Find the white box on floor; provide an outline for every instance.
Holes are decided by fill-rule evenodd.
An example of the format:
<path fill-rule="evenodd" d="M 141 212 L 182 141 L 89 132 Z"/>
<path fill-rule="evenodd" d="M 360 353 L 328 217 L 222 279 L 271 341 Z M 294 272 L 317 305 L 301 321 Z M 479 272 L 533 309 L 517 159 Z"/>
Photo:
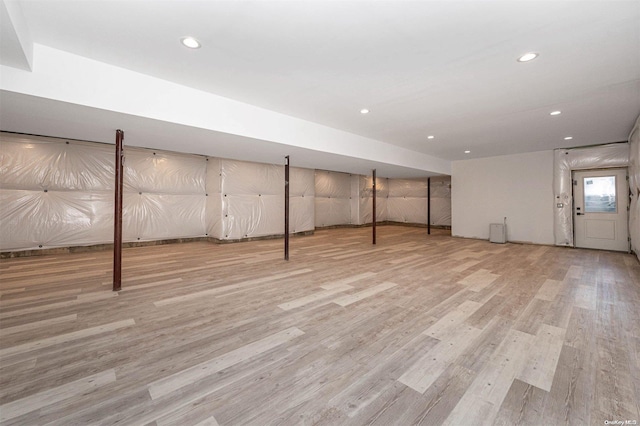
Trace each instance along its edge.
<path fill-rule="evenodd" d="M 506 243 L 506 224 L 495 223 L 490 225 L 490 242 L 497 243 L 502 243 L 500 244 Z"/>

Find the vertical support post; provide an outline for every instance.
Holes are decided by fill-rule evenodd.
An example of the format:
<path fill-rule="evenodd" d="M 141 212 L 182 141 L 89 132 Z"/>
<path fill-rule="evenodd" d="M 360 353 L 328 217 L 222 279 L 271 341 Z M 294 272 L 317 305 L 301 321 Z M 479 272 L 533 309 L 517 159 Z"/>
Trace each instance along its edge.
<path fill-rule="evenodd" d="M 289 259 L 289 178 L 290 174 L 289 165 L 289 157 L 288 154 L 285 158 L 285 203 L 284 234 L 284 258 L 287 262 Z"/>
<path fill-rule="evenodd" d="M 427 200 L 427 227 L 428 233 L 430 236 L 431 232 L 431 216 L 430 212 L 431 208 L 431 180 L 429 176 L 428 180 L 428 184 L 427 191 L 428 189 Z"/>
<path fill-rule="evenodd" d="M 114 245 L 113 268 L 113 291 L 121 291 L 121 279 L 122 241 L 122 220 L 123 198 L 123 146 L 124 132 L 119 129 L 116 132 L 115 170 L 115 194 L 114 227 Z"/>
<path fill-rule="evenodd" d="M 376 169 L 373 169 L 372 173 L 373 177 L 373 184 L 372 186 L 373 192 L 372 201 L 373 199 L 372 209 L 372 213 L 373 217 L 372 222 L 372 244 L 376 245 Z"/>

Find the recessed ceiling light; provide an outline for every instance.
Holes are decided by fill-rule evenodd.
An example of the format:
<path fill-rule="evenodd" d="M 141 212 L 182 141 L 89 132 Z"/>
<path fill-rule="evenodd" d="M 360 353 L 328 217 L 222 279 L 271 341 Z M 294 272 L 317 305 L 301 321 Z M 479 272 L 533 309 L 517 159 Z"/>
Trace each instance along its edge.
<path fill-rule="evenodd" d="M 192 49 L 197 49 L 201 47 L 201 46 L 200 42 L 196 39 L 190 36 L 185 37 L 181 38 L 181 43 L 185 46 Z"/>
<path fill-rule="evenodd" d="M 428 138 L 426 139 L 433 139 L 436 137 L 432 135 L 430 135 L 426 137 Z"/>
<path fill-rule="evenodd" d="M 464 153 L 467 154 L 471 152 L 470 150 L 465 150 Z"/>
<path fill-rule="evenodd" d="M 538 55 L 537 53 L 529 52 L 531 53 L 527 53 L 518 58 L 517 62 L 527 62 L 532 60 L 536 58 Z"/>
<path fill-rule="evenodd" d="M 368 114 L 369 112 L 369 110 L 365 108 L 364 108 L 360 110 L 360 113 L 363 114 Z"/>
<path fill-rule="evenodd" d="M 561 113 L 561 111 L 557 110 L 555 111 L 553 111 L 549 114 L 552 116 L 560 115 Z"/>
<path fill-rule="evenodd" d="M 574 138 L 571 136 L 566 136 L 568 137 L 564 137 L 564 140 L 571 140 Z"/>

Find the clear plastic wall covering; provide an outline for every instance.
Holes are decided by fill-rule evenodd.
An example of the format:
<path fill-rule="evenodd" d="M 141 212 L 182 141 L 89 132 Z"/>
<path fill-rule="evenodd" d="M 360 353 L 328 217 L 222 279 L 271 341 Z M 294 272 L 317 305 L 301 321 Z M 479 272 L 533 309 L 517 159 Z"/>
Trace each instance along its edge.
<path fill-rule="evenodd" d="M 351 211 L 351 200 L 352 196 L 351 183 L 352 176 L 350 174 L 335 172 L 315 170 L 315 226 L 320 227 L 349 224 L 353 223 Z"/>
<path fill-rule="evenodd" d="M 426 179 L 416 180 L 394 179 L 388 179 L 388 186 L 387 211 L 387 220 L 395 222 L 425 224 L 427 223 L 427 203 L 428 187 Z"/>
<path fill-rule="evenodd" d="M 279 235 L 284 234 L 284 165 L 263 164 L 230 160 L 221 160 L 222 220 L 222 238 L 231 240 L 264 236 Z M 313 193 L 314 189 L 313 170 L 305 170 L 292 167 L 290 171 L 290 232 L 302 232 L 314 229 L 312 220 L 314 213 Z"/>
<path fill-rule="evenodd" d="M 361 225 L 360 218 L 360 180 L 361 176 L 356 174 L 352 174 L 350 180 L 351 201 L 350 205 L 351 209 L 350 224 Z"/>
<path fill-rule="evenodd" d="M 206 182 L 205 184 L 207 197 L 206 208 L 206 227 L 208 236 L 218 239 L 223 239 L 222 207 L 221 178 L 221 159 L 209 157 L 207 160 L 206 177 Z"/>
<path fill-rule="evenodd" d="M 427 224 L 428 214 L 428 179 L 388 179 L 387 221 L 406 223 Z M 431 225 L 440 226 L 451 226 L 451 178 L 447 176 L 431 177 Z"/>
<path fill-rule="evenodd" d="M 223 159 L 221 161 L 223 233 L 225 239 L 238 239 L 280 234 L 284 232 L 283 218 L 284 214 L 284 166 L 263 164 Z"/>
<path fill-rule="evenodd" d="M 639 116 L 631 133 L 629 138 L 630 152 L 628 168 L 629 176 L 630 203 L 629 228 L 631 239 L 631 247 L 640 261 L 640 116 Z"/>
<path fill-rule="evenodd" d="M 61 247 L 76 245 L 89 245 L 113 241 L 114 177 L 114 155 L 113 146 L 60 139 L 0 133 L 0 250 L 12 251 Z"/>
<path fill-rule="evenodd" d="M 629 162 L 629 143 L 619 143 L 593 147 L 569 149 L 558 149 L 554 151 L 554 195 L 555 199 L 554 232 L 555 245 L 574 246 L 573 229 L 572 170 L 578 170 L 619 167 L 626 167 Z"/>
<path fill-rule="evenodd" d="M 205 214 L 207 201 L 206 183 L 207 160 L 204 156 L 189 155 L 129 147 L 124 147 L 123 236 L 124 242 L 137 241 L 147 241 L 176 238 L 201 237 L 207 234 L 206 218 Z"/>
<path fill-rule="evenodd" d="M 124 146 L 123 241 L 128 242 L 209 236 L 220 239 L 233 239 L 282 234 L 284 230 L 284 165 L 267 165 Z M 101 244 L 113 242 L 114 168 L 115 151 L 113 145 L 0 133 L 0 242 L 2 251 L 7 251 Z M 314 229 L 314 200 L 315 184 L 314 171 L 292 167 L 290 179 L 290 232 L 302 232 Z"/>
<path fill-rule="evenodd" d="M 0 133 L 1 150 L 0 169 L 0 242 L 2 251 L 13 251 L 113 243 L 113 225 L 115 173 L 114 169 L 115 151 L 112 145 L 43 137 L 28 136 Z M 127 242 L 205 236 L 207 232 L 205 179 L 207 161 L 205 157 L 128 147 L 124 147 L 123 241 Z"/>
<path fill-rule="evenodd" d="M 221 159 L 125 146 L 123 222 L 123 235 L 126 242 L 209 236 L 220 239 L 238 239 L 282 234 L 284 230 L 284 165 L 271 165 Z M 101 244 L 113 242 L 114 149 L 112 145 L 0 133 L 0 248 L 5 251 Z M 290 233 L 311 231 L 316 226 L 371 223 L 371 177 L 291 167 L 290 180 Z M 377 178 L 377 221 L 394 220 L 416 223 L 426 220 L 425 182 L 394 180 Z M 437 198 L 449 199 L 448 208 L 444 206 L 442 216 L 450 218 L 450 187 L 439 189 L 432 180 L 432 217 L 437 217 Z"/>
<path fill-rule="evenodd" d="M 290 167 L 290 207 L 289 232 L 296 233 L 310 231 L 314 230 L 315 226 L 314 218 L 315 216 L 315 171 L 312 169 L 307 169 Z"/>
<path fill-rule="evenodd" d="M 431 225 L 440 226 L 451 226 L 451 176 L 439 176 L 437 177 L 431 177 L 431 212 L 430 217 L 431 221 Z"/>
<path fill-rule="evenodd" d="M 347 224 L 361 225 L 372 222 L 372 176 L 352 175 L 336 172 L 316 171 L 316 227 Z M 377 177 L 377 221 L 388 221 L 427 224 L 427 179 L 392 179 Z M 432 225 L 451 226 L 451 179 L 447 176 L 432 178 L 431 207 Z"/>
<path fill-rule="evenodd" d="M 372 176 L 360 176 L 359 181 L 359 220 L 358 224 L 365 224 L 372 223 L 373 216 L 372 211 L 373 181 Z M 387 221 L 387 201 L 389 193 L 389 179 L 378 177 L 376 179 L 376 222 Z"/>
<path fill-rule="evenodd" d="M 0 238 L 2 251 L 13 251 L 97 244 L 109 242 L 113 237 L 113 193 L 99 193 L 89 194 L 81 192 L 16 190 L 1 189 L 0 194 Z"/>

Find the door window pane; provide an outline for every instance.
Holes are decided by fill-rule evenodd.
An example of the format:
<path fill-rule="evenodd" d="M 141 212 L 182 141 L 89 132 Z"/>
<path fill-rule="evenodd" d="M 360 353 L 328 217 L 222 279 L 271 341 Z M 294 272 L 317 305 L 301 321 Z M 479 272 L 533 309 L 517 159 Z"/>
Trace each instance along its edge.
<path fill-rule="evenodd" d="M 585 177 L 583 180 L 585 213 L 616 213 L 617 209 L 616 196 L 616 176 L 606 176 L 604 177 Z"/>

